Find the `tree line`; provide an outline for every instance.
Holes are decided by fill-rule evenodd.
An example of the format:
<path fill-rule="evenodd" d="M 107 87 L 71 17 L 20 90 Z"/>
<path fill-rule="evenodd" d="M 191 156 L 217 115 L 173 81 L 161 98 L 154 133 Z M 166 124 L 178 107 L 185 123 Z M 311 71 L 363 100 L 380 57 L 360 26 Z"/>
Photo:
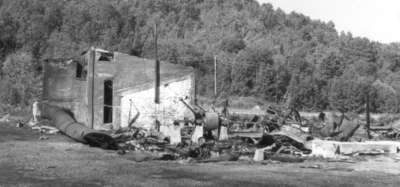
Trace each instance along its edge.
<path fill-rule="evenodd" d="M 294 107 L 304 110 L 330 110 L 364 112 L 367 95 L 370 99 L 370 107 L 372 112 L 398 112 L 400 95 L 400 43 L 385 44 L 354 36 L 350 33 L 337 32 L 334 23 L 315 20 L 296 12 L 287 13 L 269 4 L 260 4 L 254 0 L 71 0 L 0 0 L 0 90 L 0 101 L 3 105 L 16 106 L 27 106 L 33 99 L 40 98 L 41 61 L 50 58 L 71 58 L 91 46 L 95 46 L 109 50 L 122 52 L 146 58 L 154 58 L 153 32 L 155 23 L 158 29 L 158 56 L 162 60 L 194 67 L 197 71 L 197 82 L 199 94 L 208 97 L 213 97 L 213 79 L 214 57 L 218 60 L 218 96 L 222 98 L 232 96 L 253 96 L 277 103 L 287 101 Z"/>

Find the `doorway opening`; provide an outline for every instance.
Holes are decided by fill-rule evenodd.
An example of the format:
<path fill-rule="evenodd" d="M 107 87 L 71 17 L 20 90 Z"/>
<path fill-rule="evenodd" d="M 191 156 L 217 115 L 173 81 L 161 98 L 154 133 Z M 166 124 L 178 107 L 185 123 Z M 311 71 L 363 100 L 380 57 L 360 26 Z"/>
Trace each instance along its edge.
<path fill-rule="evenodd" d="M 104 99 L 103 118 L 103 123 L 112 123 L 112 122 L 113 114 L 112 116 L 113 110 L 113 81 L 111 80 L 105 80 L 104 83 Z"/>

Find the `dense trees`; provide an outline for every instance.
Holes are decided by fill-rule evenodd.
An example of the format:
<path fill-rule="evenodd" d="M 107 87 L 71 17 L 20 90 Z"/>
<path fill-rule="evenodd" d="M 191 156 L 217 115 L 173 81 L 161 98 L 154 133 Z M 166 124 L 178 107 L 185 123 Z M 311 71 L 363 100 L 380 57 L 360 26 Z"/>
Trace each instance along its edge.
<path fill-rule="evenodd" d="M 333 22 L 322 22 L 294 12 L 286 13 L 270 4 L 261 5 L 254 0 L 129 0 L 5 0 L 0 3 L 0 85 L 8 93 L 2 92 L 2 102 L 12 104 L 26 104 L 40 93 L 36 90 L 31 93 L 29 85 L 40 79 L 40 62 L 47 58 L 71 58 L 91 46 L 96 46 L 110 50 L 116 50 L 134 55 L 150 58 L 154 55 L 153 37 L 154 25 L 158 24 L 159 38 L 159 55 L 162 59 L 175 63 L 192 66 L 198 70 L 199 90 L 202 95 L 213 97 L 213 59 L 217 56 L 218 66 L 218 91 L 220 97 L 234 96 L 256 96 L 272 102 L 281 102 L 286 98 L 290 98 L 291 104 L 298 108 L 316 110 L 329 108 L 344 111 L 364 111 L 366 93 L 371 96 L 371 110 L 377 112 L 395 112 L 399 111 L 400 87 L 400 44 L 381 44 L 364 38 L 354 37 L 349 33 L 337 33 Z"/>
<path fill-rule="evenodd" d="M 26 102 L 39 97 L 41 92 L 41 84 L 40 77 L 35 73 L 33 65 L 34 65 L 33 60 L 31 55 L 26 53 L 16 53 L 8 56 L 5 61 L 2 68 L 2 72 L 4 72 L 2 81 L 4 82 L 6 89 L 2 89 L 0 96 L 3 103 L 4 102 L 13 105 L 20 105 L 24 106 L 30 104 Z"/>

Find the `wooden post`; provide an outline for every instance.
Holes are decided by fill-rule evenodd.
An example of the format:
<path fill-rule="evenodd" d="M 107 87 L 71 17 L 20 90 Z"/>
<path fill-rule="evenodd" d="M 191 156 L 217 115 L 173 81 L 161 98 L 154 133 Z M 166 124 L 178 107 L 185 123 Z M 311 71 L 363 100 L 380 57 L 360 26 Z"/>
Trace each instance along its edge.
<path fill-rule="evenodd" d="M 369 89 L 368 87 L 366 98 L 366 124 L 367 134 L 369 139 L 371 138 L 370 131 L 370 96 Z"/>
<path fill-rule="evenodd" d="M 194 73 L 194 82 L 193 80 L 194 86 L 194 105 L 197 105 L 198 104 L 197 95 L 198 89 L 197 84 L 198 86 L 198 81 L 197 79 L 199 75 L 198 74 L 198 65 L 199 67 L 198 63 L 195 64 Z"/>
<path fill-rule="evenodd" d="M 160 103 L 160 63 L 158 59 L 158 46 L 157 41 L 158 37 L 157 24 L 155 24 L 154 42 L 155 48 L 155 103 L 158 104 Z"/>
<path fill-rule="evenodd" d="M 95 48 L 93 47 L 91 47 L 89 51 L 88 66 L 88 111 L 89 119 L 88 123 L 89 127 L 93 129 L 94 127 L 94 101 L 95 75 L 95 63 L 96 59 Z"/>
<path fill-rule="evenodd" d="M 214 56 L 214 96 L 216 100 L 217 94 L 217 56 Z"/>

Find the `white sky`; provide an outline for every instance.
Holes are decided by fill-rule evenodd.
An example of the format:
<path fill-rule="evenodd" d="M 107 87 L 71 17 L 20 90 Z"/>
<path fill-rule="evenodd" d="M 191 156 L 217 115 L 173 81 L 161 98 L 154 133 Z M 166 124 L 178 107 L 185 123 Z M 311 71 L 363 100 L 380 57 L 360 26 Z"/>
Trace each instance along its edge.
<path fill-rule="evenodd" d="M 396 42 L 400 42 L 400 0 L 257 0 L 261 3 L 271 3 L 275 9 L 279 7 L 287 13 L 293 11 L 304 14 L 312 19 L 319 19 L 326 22 L 333 21 L 338 31 L 350 31 L 355 36 L 367 37 L 372 40 L 385 43 Z"/>

